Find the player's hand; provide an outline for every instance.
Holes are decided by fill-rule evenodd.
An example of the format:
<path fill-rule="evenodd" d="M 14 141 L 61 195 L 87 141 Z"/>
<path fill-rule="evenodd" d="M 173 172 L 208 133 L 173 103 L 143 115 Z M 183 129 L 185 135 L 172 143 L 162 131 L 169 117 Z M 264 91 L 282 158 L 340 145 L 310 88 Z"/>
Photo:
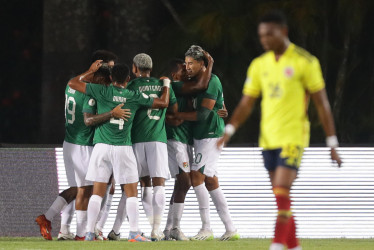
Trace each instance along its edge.
<path fill-rule="evenodd" d="M 168 114 L 166 114 L 166 116 L 165 123 L 169 125 L 174 126 L 176 127 L 181 125 L 181 124 L 185 121 L 181 119 L 177 119 L 174 115 Z"/>
<path fill-rule="evenodd" d="M 226 145 L 229 140 L 230 140 L 230 136 L 229 136 L 225 133 L 222 138 L 219 139 L 216 145 L 218 149 L 220 149 L 225 145 Z"/>
<path fill-rule="evenodd" d="M 122 106 L 124 106 L 123 102 L 122 104 L 117 105 L 112 111 L 112 113 L 113 117 L 118 119 L 122 119 L 126 121 L 128 121 L 128 117 L 129 119 L 131 116 L 131 114 L 130 109 L 122 109 Z"/>
<path fill-rule="evenodd" d="M 338 164 L 339 169 L 340 168 L 343 162 L 340 157 L 335 148 L 331 148 L 331 158 L 333 162 Z"/>
<path fill-rule="evenodd" d="M 203 53 L 205 57 L 208 61 L 208 63 L 211 62 L 209 63 L 214 63 L 214 59 L 212 57 L 208 52 L 204 50 Z"/>
<path fill-rule="evenodd" d="M 228 117 L 228 113 L 227 109 L 219 109 L 217 112 L 217 113 L 219 116 L 219 117 L 223 118 L 227 118 Z"/>
<path fill-rule="evenodd" d="M 97 60 L 93 63 L 92 64 L 89 69 L 89 71 L 94 72 L 95 72 L 101 67 L 102 63 L 103 60 Z"/>

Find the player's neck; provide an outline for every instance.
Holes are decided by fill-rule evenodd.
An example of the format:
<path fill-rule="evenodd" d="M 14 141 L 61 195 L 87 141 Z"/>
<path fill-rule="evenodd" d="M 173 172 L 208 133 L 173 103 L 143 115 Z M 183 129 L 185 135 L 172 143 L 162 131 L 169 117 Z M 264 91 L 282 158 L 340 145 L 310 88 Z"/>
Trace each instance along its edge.
<path fill-rule="evenodd" d="M 290 43 L 289 39 L 285 39 L 285 40 L 281 46 L 276 50 L 274 50 L 275 57 L 277 61 L 278 61 L 283 54 L 284 54 L 288 47 L 289 47 Z"/>

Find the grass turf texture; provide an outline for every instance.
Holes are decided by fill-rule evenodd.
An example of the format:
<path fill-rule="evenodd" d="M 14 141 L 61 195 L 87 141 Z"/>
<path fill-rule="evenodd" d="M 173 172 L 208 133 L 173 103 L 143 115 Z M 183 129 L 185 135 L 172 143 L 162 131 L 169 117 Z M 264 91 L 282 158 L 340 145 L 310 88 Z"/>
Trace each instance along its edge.
<path fill-rule="evenodd" d="M 41 238 L 33 237 L 29 238 L 23 237 L 0 237 L 0 249 L 128 249 L 141 250 L 145 249 L 150 250 L 174 250 L 207 249 L 211 250 L 240 249 L 248 249 L 265 250 L 269 248 L 270 240 L 268 239 L 241 239 L 237 241 L 227 242 L 221 242 L 216 239 L 212 241 L 198 241 L 178 242 L 174 241 L 158 242 L 134 243 L 124 241 L 86 242 L 64 241 L 57 241 L 55 237 L 53 241 L 47 241 Z M 301 239 L 301 244 L 304 250 L 314 249 L 329 250 L 347 249 L 354 250 L 365 250 L 374 249 L 374 239 Z"/>

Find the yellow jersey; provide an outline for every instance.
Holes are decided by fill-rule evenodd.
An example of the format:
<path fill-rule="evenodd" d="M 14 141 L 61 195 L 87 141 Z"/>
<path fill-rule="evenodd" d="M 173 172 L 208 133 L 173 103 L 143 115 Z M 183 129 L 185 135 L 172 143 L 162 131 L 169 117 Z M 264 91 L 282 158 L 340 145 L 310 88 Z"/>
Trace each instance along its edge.
<path fill-rule="evenodd" d="M 290 145 L 305 147 L 309 145 L 310 128 L 307 113 L 307 108 L 309 101 L 309 94 L 315 93 L 321 90 L 325 87 L 319 60 L 303 49 L 291 43 L 283 55 L 276 61 L 274 52 L 270 51 L 253 60 L 248 69 L 247 76 L 243 90 L 243 95 L 254 97 L 262 97 L 261 106 L 261 119 L 259 145 L 266 150 L 280 148 Z"/>

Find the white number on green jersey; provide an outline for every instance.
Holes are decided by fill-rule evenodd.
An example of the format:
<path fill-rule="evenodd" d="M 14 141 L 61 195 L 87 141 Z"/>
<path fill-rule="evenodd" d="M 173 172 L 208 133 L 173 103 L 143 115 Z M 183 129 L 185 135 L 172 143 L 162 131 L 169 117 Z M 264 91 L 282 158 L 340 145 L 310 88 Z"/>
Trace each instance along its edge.
<path fill-rule="evenodd" d="M 150 109 L 152 108 L 148 109 L 147 114 L 149 118 L 149 119 L 154 120 L 160 120 L 160 116 L 155 115 L 151 115 L 152 111 L 159 111 L 159 109 Z M 150 94 L 149 96 L 154 98 L 158 98 L 158 95 L 156 94 Z"/>
<path fill-rule="evenodd" d="M 123 119 L 119 119 L 111 118 L 110 121 L 110 123 L 114 124 L 118 124 L 119 126 L 119 130 L 123 130 L 124 121 Z"/>
<path fill-rule="evenodd" d="M 67 122 L 67 123 L 72 124 L 74 123 L 75 119 L 76 102 L 74 98 L 75 97 L 65 95 L 65 118 Z M 71 116 L 69 120 L 68 114 L 69 115 Z"/>

